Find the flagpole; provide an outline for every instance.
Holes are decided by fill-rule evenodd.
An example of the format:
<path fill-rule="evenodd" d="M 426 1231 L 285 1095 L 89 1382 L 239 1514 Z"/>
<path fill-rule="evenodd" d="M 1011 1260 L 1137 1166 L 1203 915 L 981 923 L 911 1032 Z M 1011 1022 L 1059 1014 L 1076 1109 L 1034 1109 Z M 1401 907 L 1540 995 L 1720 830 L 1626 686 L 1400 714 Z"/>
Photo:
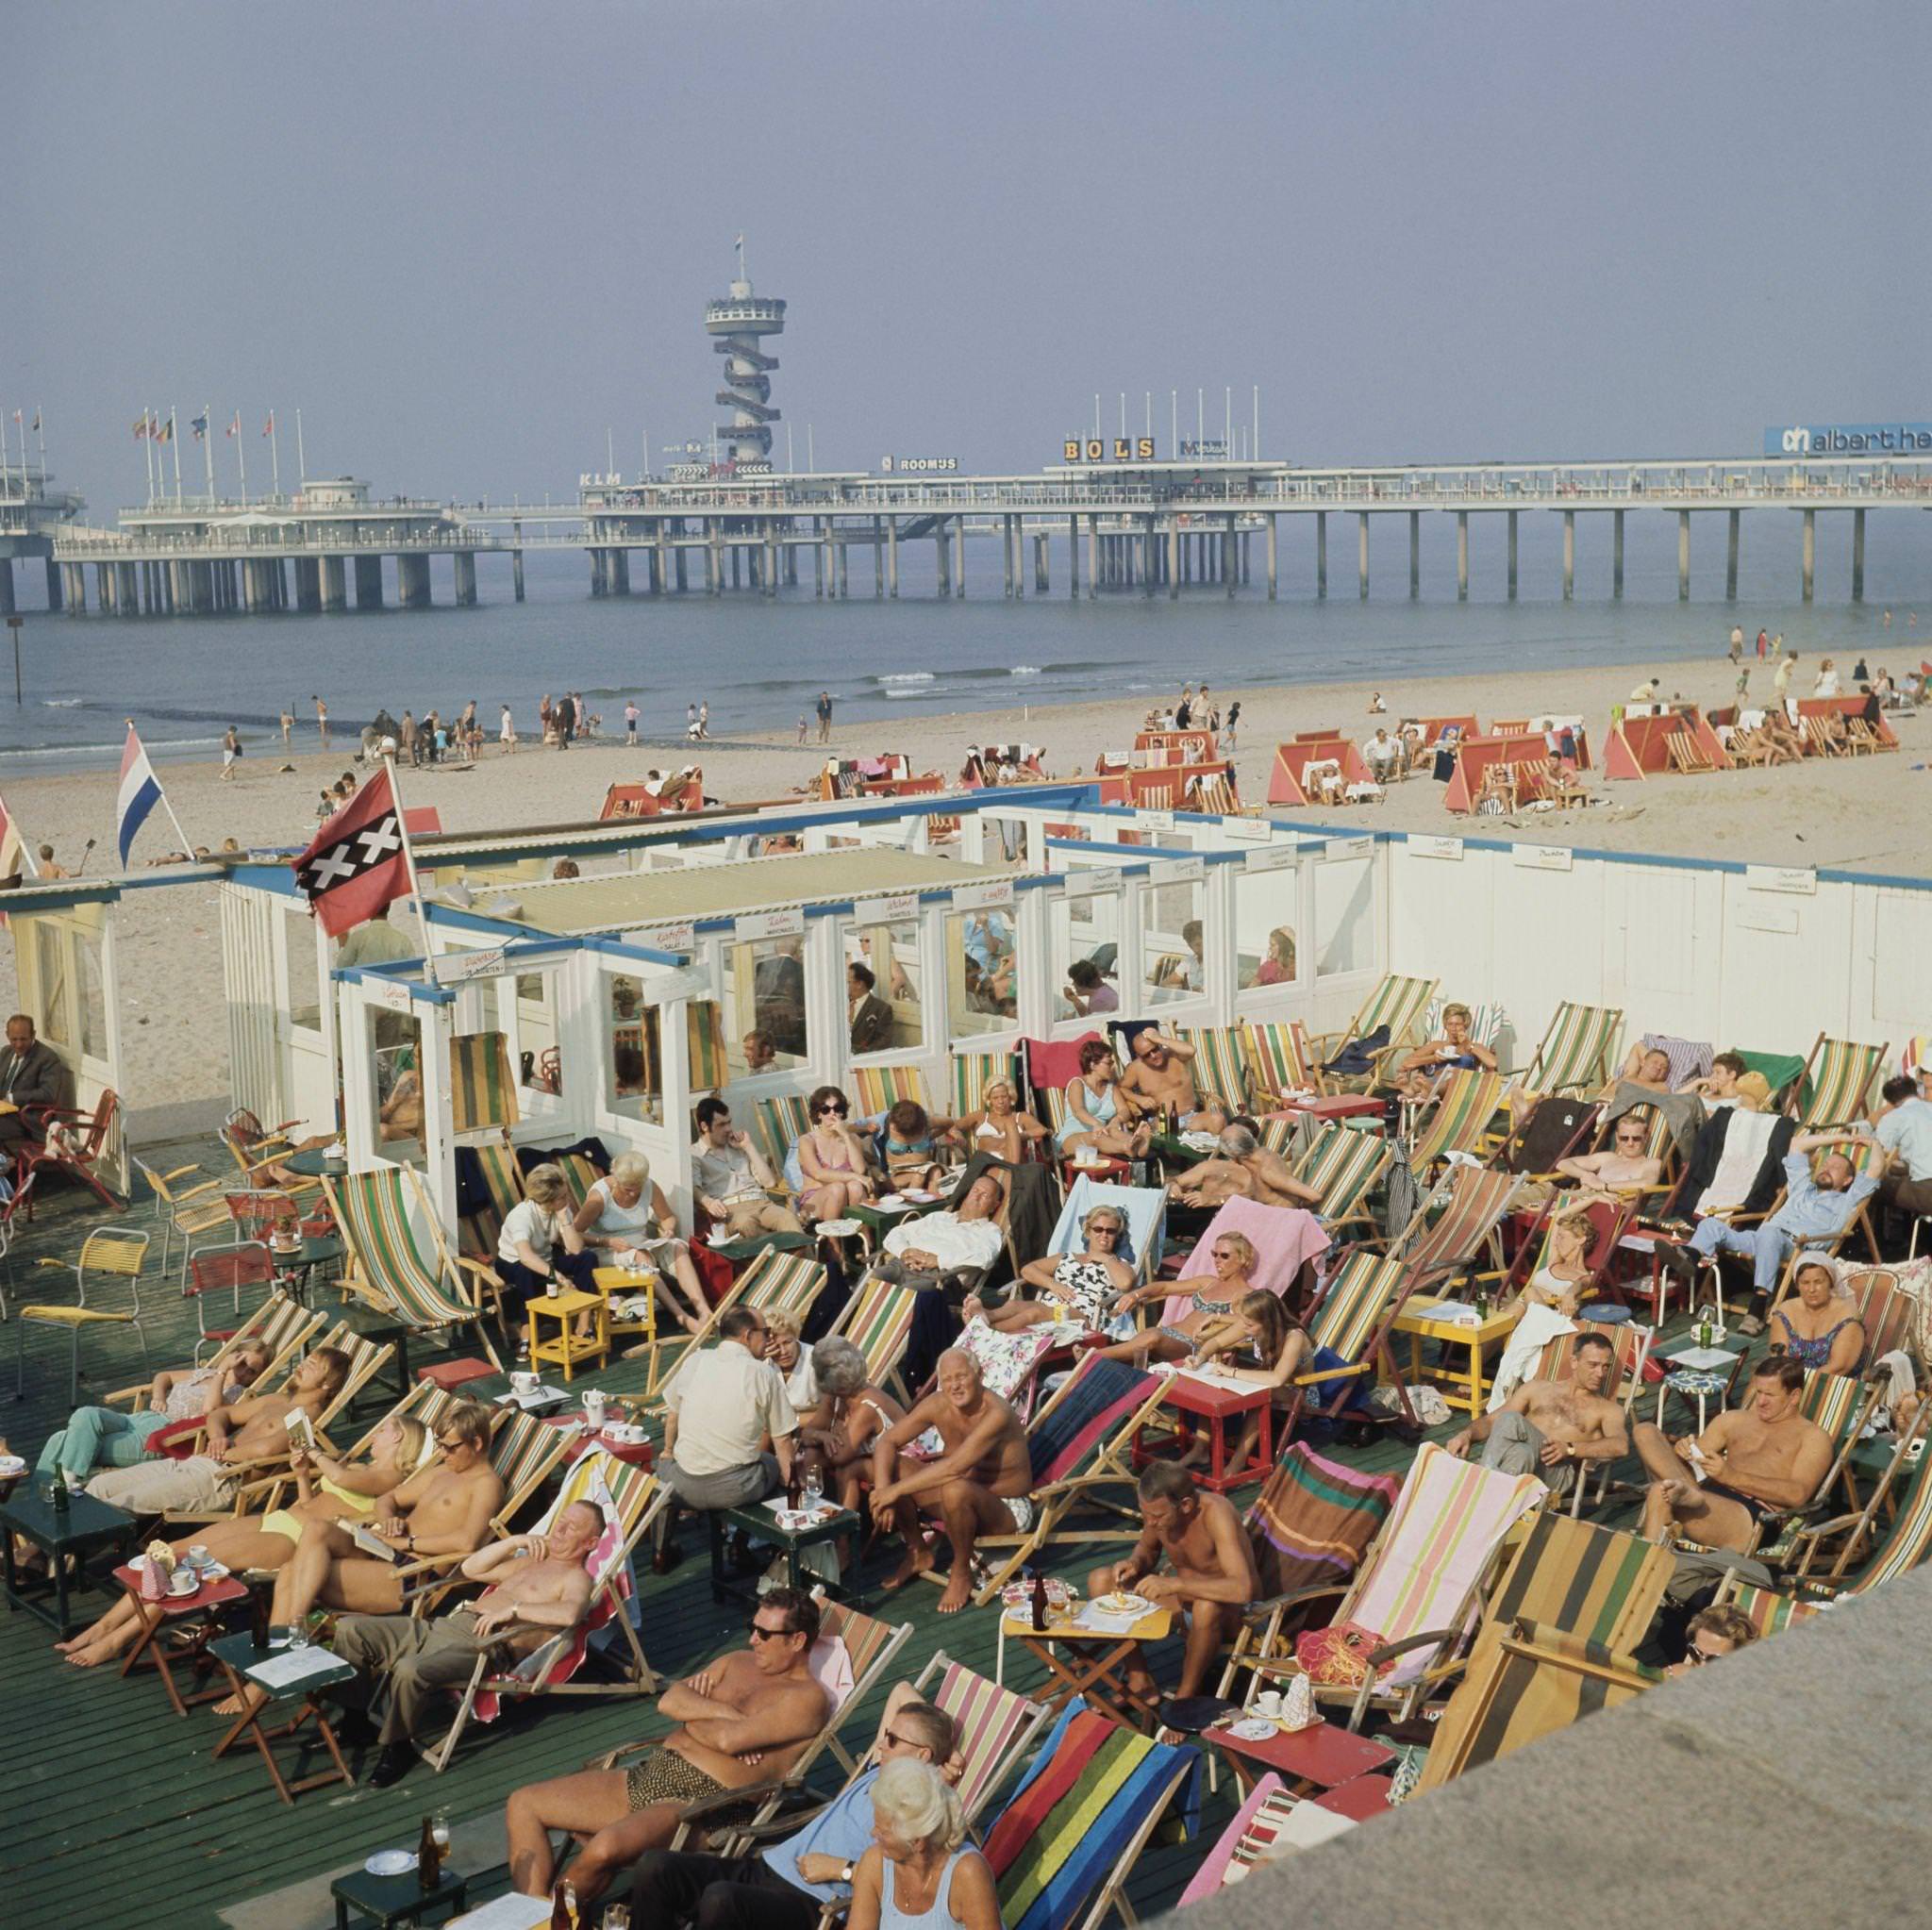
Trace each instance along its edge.
<path fill-rule="evenodd" d="M 170 415 L 170 442 L 173 452 L 175 501 L 178 509 L 181 500 L 181 482 L 176 406 L 171 405 Z"/>
<path fill-rule="evenodd" d="M 434 946 L 426 917 L 413 850 L 408 834 L 405 808 L 401 798 L 394 759 L 396 746 L 394 738 L 385 737 L 381 744 L 382 760 L 389 776 L 412 903 L 417 916 L 424 944 L 425 981 L 431 985 L 437 984 Z"/>
<path fill-rule="evenodd" d="M 306 455 L 304 450 L 303 436 L 302 412 L 299 406 L 296 412 L 298 468 L 299 486 L 306 486 Z"/>
<path fill-rule="evenodd" d="M 216 501 L 216 492 L 212 449 L 212 419 L 211 405 L 205 403 L 203 416 L 203 436 L 208 501 L 211 508 Z"/>
<path fill-rule="evenodd" d="M 36 406 L 34 427 L 39 448 L 41 472 L 43 485 L 46 477 L 46 467 L 44 446 L 43 419 L 42 407 Z"/>
<path fill-rule="evenodd" d="M 233 425 L 233 440 L 237 441 L 238 463 L 242 502 L 244 507 L 248 500 L 245 471 L 245 436 L 239 410 L 231 419 Z"/>
<path fill-rule="evenodd" d="M 269 414 L 269 438 L 271 441 L 272 464 L 272 487 L 274 495 L 279 498 L 278 442 L 275 414 L 272 409 Z"/>
<path fill-rule="evenodd" d="M 154 494 L 153 435 L 152 410 L 144 408 L 142 439 L 144 445 L 148 505 L 152 507 Z"/>

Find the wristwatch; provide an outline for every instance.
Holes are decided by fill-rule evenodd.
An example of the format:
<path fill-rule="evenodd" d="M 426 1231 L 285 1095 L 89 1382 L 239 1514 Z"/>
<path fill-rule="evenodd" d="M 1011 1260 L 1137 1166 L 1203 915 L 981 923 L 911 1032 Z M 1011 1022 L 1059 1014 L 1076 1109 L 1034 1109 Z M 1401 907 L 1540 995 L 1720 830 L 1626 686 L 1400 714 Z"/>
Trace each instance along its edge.
<path fill-rule="evenodd" d="M 856 1864 L 850 1860 L 842 1865 L 837 1880 L 841 1884 L 848 1887 L 852 1885 L 856 1871 Z"/>

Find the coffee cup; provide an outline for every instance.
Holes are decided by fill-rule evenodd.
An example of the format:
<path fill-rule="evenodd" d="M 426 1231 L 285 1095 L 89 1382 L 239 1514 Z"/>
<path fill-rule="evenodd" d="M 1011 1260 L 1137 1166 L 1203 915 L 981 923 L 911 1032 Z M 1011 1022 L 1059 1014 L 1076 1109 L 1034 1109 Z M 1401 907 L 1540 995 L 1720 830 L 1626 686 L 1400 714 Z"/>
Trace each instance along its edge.
<path fill-rule="evenodd" d="M 508 1377 L 513 1390 L 522 1395 L 526 1395 L 535 1391 L 539 1384 L 539 1375 L 533 1371 L 513 1371 Z"/>
<path fill-rule="evenodd" d="M 192 1544 L 188 1552 L 189 1560 L 196 1569 L 205 1571 L 211 1566 L 213 1560 L 209 1548 L 205 1544 Z"/>
<path fill-rule="evenodd" d="M 1283 1699 L 1279 1690 L 1264 1690 L 1255 1698 L 1254 1708 L 1258 1716 L 1271 1721 L 1278 1721 L 1283 1711 Z"/>

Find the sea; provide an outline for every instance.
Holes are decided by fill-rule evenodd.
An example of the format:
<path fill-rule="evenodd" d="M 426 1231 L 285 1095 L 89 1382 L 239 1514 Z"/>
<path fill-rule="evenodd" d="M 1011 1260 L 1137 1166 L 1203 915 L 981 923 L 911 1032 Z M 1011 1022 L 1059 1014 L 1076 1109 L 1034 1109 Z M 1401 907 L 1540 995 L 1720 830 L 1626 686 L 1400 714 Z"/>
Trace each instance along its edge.
<path fill-rule="evenodd" d="M 124 619 L 46 613 L 35 565 L 15 571 L 22 606 L 20 701 L 8 707 L 0 656 L 0 779 L 117 764 L 129 717 L 156 759 L 211 757 L 227 725 L 265 748 L 286 703 L 303 726 L 296 746 L 313 747 L 314 696 L 325 697 L 340 741 L 383 708 L 454 715 L 473 698 L 491 739 L 505 701 L 527 738 L 542 693 L 577 690 L 613 731 L 635 695 L 647 740 L 680 741 L 688 705 L 708 702 L 713 739 L 791 728 L 826 689 L 841 723 L 981 710 L 1033 712 L 1074 701 L 1171 698 L 1186 680 L 1216 687 L 1347 681 L 1392 686 L 1414 676 L 1713 658 L 1725 652 L 1731 624 L 1783 634 L 1790 650 L 1859 657 L 1899 674 L 1932 654 L 1932 518 L 1904 511 L 1869 517 L 1865 603 L 1850 603 L 1850 517 L 1821 516 L 1816 601 L 1800 602 L 1798 517 L 1746 515 L 1739 600 L 1724 601 L 1724 518 L 1693 520 L 1692 601 L 1677 601 L 1675 518 L 1637 513 L 1626 519 L 1625 596 L 1611 600 L 1608 518 L 1579 516 L 1575 600 L 1560 598 L 1560 525 L 1555 515 L 1522 517 L 1518 601 L 1507 600 L 1503 519 L 1471 518 L 1471 600 L 1456 600 L 1454 522 L 1443 515 L 1423 519 L 1422 596 L 1409 600 L 1407 530 L 1397 518 L 1374 520 L 1370 598 L 1359 598 L 1353 520 L 1331 518 L 1327 597 L 1317 599 L 1311 523 L 1283 518 L 1278 601 L 1266 601 L 1261 539 L 1252 540 L 1252 580 L 1230 600 L 1219 587 L 1186 586 L 1177 601 L 1120 591 L 1068 597 L 1064 541 L 1054 542 L 1049 594 L 1024 599 L 1005 599 L 996 546 L 971 542 L 964 599 L 938 600 L 930 542 L 902 544 L 900 598 L 875 599 L 869 555 L 852 550 L 846 601 L 816 600 L 804 554 L 801 585 L 768 602 L 752 591 L 592 599 L 587 557 L 575 550 L 527 553 L 525 603 L 513 602 L 508 557 L 478 556 L 479 606 L 453 607 L 445 564 L 433 561 L 430 610 Z"/>

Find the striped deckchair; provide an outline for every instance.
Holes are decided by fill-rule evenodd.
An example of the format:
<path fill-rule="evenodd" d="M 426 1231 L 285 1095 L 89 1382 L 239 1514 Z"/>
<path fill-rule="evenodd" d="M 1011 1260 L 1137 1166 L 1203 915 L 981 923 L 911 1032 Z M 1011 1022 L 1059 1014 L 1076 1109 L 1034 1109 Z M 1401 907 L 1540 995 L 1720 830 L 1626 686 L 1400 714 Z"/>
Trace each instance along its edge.
<path fill-rule="evenodd" d="M 908 1340 L 916 1304 L 916 1292 L 898 1283 L 875 1274 L 864 1281 L 847 1303 L 830 1331 L 855 1342 L 866 1356 L 868 1382 L 877 1387 L 895 1384 L 902 1398 L 908 1391 L 898 1380 L 897 1366 Z"/>
<path fill-rule="evenodd" d="M 1338 1364 L 1316 1367 L 1293 1378 L 1291 1402 L 1284 1420 L 1277 1423 L 1279 1439 L 1290 1439 L 1307 1406 L 1312 1404 L 1321 1415 L 1330 1419 L 1357 1395 L 1359 1382 L 1374 1375 L 1378 1365 L 1396 1389 L 1407 1412 L 1407 1396 L 1388 1339 L 1407 1295 L 1412 1276 L 1407 1263 L 1359 1248 L 1353 1250 L 1330 1280 L 1306 1328 L 1318 1359 L 1325 1350 Z"/>
<path fill-rule="evenodd" d="M 1143 1373 L 1089 1352 L 1036 1415 L 1026 1430 L 1035 1520 L 1025 1532 L 977 1536 L 975 1552 L 1005 1551 L 987 1563 L 988 1574 L 974 1596 L 979 1606 L 991 1601 L 1008 1580 L 1048 1543 L 1136 1539 L 1139 1528 L 1065 1527 L 1068 1518 L 1079 1504 L 1106 1487 L 1131 1490 L 1139 1478 L 1130 1459 L 1135 1431 L 1154 1415 L 1167 1389 L 1167 1376 Z M 945 1579 L 935 1568 L 926 1572 L 935 1583 Z"/>
<path fill-rule="evenodd" d="M 1596 1093 L 1609 1082 L 1614 1067 L 1614 1046 L 1624 1017 L 1622 1008 L 1596 1007 L 1565 1001 L 1558 1004 L 1522 1083 L 1525 1090 L 1541 1096 L 1571 1091 Z"/>
<path fill-rule="evenodd" d="M 1474 1068 L 1451 1071 L 1439 1084 L 1412 1132 L 1408 1156 L 1412 1170 L 1419 1177 L 1425 1176 L 1435 1162 L 1453 1153 L 1473 1151 L 1502 1106 L 1506 1081 L 1500 1073 Z"/>
<path fill-rule="evenodd" d="M 1204 1105 L 1214 1099 L 1230 1114 L 1244 1112 L 1250 1101 L 1241 1025 L 1208 1027 L 1176 1028 L 1177 1040 L 1194 1048 L 1193 1070 L 1197 1093 Z"/>
<path fill-rule="evenodd" d="M 1357 1130 L 1336 1122 L 1322 1128 L 1291 1168 L 1291 1177 L 1320 1193 L 1319 1217 L 1333 1232 L 1358 1222 L 1374 1233 L 1374 1222 L 1366 1207 L 1366 1197 L 1394 1157 L 1394 1147 L 1378 1134 Z"/>
<path fill-rule="evenodd" d="M 279 1289 L 273 1290 L 211 1356 L 207 1366 L 211 1369 L 225 1367 L 243 1348 L 258 1341 L 269 1349 L 270 1358 L 257 1384 L 265 1387 L 275 1384 L 291 1365 L 293 1357 L 325 1323 L 325 1313 L 308 1311 Z M 143 1402 L 153 1383 L 149 1379 L 101 1396 L 101 1405 L 130 1409 Z"/>
<path fill-rule="evenodd" d="M 1302 1023 L 1281 1021 L 1263 1023 L 1249 1021 L 1241 1025 L 1243 1053 L 1250 1094 L 1257 1108 L 1276 1104 L 1286 1094 L 1317 1090 L 1317 1084 Z"/>
<path fill-rule="evenodd" d="M 1859 1511 L 1807 1525 L 1801 1532 L 1797 1558 L 1790 1563 L 1800 1587 L 1833 1596 L 1861 1594 L 1889 1579 L 1918 1567 L 1932 1546 L 1932 1453 L 1923 1453 L 1915 1465 L 1907 1458 L 1912 1443 L 1922 1439 L 1932 1417 L 1932 1403 L 1922 1404 L 1914 1422 L 1899 1441 L 1890 1463 Z M 1857 1578 L 1848 1583 L 1842 1578 L 1875 1526 L 1882 1503 L 1909 1468 L 1905 1498 Z M 1828 1567 L 1814 1572 L 1827 1544 L 1840 1544 Z"/>
<path fill-rule="evenodd" d="M 670 1498 L 654 1472 L 624 1463 L 600 1448 L 581 1456 L 567 1472 L 556 1497 L 534 1532 L 546 1534 L 564 1508 L 579 1501 L 591 1501 L 606 1513 L 607 1530 L 585 1561 L 593 1586 L 584 1616 L 570 1629 L 558 1631 L 509 1670 L 491 1672 L 489 1655 L 478 1657 L 448 1732 L 428 1756 L 437 1773 L 445 1769 L 467 1722 L 494 1722 L 505 1699 L 552 1694 L 655 1694 L 658 1686 L 631 1621 L 635 1588 L 631 1568 L 632 1553 Z M 612 1623 L 621 1630 L 629 1654 L 629 1669 L 615 1679 L 604 1672 L 586 1684 L 574 1681 L 594 1634 Z"/>
<path fill-rule="evenodd" d="M 1291 1442 L 1243 1519 L 1259 1573 L 1262 1598 L 1271 1607 L 1276 1599 L 1317 1588 L 1346 1586 L 1401 1492 L 1397 1478 L 1349 1468 L 1317 1454 L 1304 1442 Z M 1228 1694 L 1225 1678 L 1219 1693 Z"/>
<path fill-rule="evenodd" d="M 1486 1003 L 1470 1007 L 1470 1037 L 1478 1044 L 1493 1048 L 1500 1034 L 1505 1015 L 1500 1005 Z M 1447 1006 L 1456 1002 L 1438 996 L 1430 1001 L 1424 1016 L 1423 1030 L 1424 1039 L 1434 1039 L 1442 1036 L 1442 1014 Z"/>
<path fill-rule="evenodd" d="M 688 1061 L 688 1090 L 693 1099 L 718 1090 L 727 1083 L 730 1075 L 726 1060 L 725 1037 L 722 1008 L 716 1001 L 689 1001 L 686 1006 L 686 1028 Z"/>
<path fill-rule="evenodd" d="M 950 1061 L 951 1116 L 958 1118 L 984 1109 L 986 1089 L 997 1081 L 1003 1080 L 1014 1086 L 1016 1103 L 1024 1106 L 1024 1090 L 1020 1081 L 1018 1055 L 1010 1053 L 991 1052 L 954 1053 Z"/>
<path fill-rule="evenodd" d="M 1389 1242 L 1389 1256 L 1401 1259 L 1409 1272 L 1411 1290 L 1428 1290 L 1441 1277 L 1487 1254 L 1501 1270 L 1499 1225 L 1525 1182 L 1524 1176 L 1462 1165 L 1452 1167 L 1418 1208 L 1408 1226 Z"/>
<path fill-rule="evenodd" d="M 1758 1073 L 1766 1081 L 1771 1092 L 1773 1107 L 1788 1109 L 1806 1067 L 1806 1059 L 1797 1055 L 1759 1052 L 1739 1047 L 1739 1054 L 1746 1062 L 1747 1070 Z"/>
<path fill-rule="evenodd" d="M 450 1041 L 450 1068 L 453 1129 L 458 1135 L 515 1125 L 521 1120 L 517 1090 L 511 1072 L 506 1037 L 500 1030 L 453 1036 Z"/>
<path fill-rule="evenodd" d="M 1719 1590 L 1713 1605 L 1737 1607 L 1747 1619 L 1759 1640 L 1781 1632 L 1793 1625 L 1815 1617 L 1826 1604 L 1781 1594 L 1773 1589 L 1742 1582 L 1734 1569 Z"/>
<path fill-rule="evenodd" d="M 1377 1071 L 1395 1048 L 1418 1044 L 1422 1019 L 1439 986 L 1440 979 L 1387 974 L 1347 1025 L 1338 1031 L 1309 1040 L 1320 1090 L 1330 1091 L 1364 1082 L 1358 1078 L 1340 1078 L 1321 1069 L 1350 1043 L 1363 1039 L 1381 1027 L 1388 1027 L 1388 1043 L 1377 1062 Z"/>
<path fill-rule="evenodd" d="M 582 1207 L 591 1190 L 601 1176 L 596 1167 L 586 1155 L 579 1153 L 563 1153 L 546 1156 L 548 1162 L 557 1165 L 563 1176 L 574 1206 Z"/>
<path fill-rule="evenodd" d="M 1600 1643 L 1543 1627 L 1534 1621 L 1518 1620 L 1502 1634 L 1480 1670 L 1472 1670 L 1445 1708 L 1416 1789 L 1418 1793 L 1435 1788 L 1481 1764 L 1496 1760 L 1597 1710 L 1618 1706 L 1663 1680 L 1661 1673 Z"/>
<path fill-rule="evenodd" d="M 1122 1892 L 1124 1883 L 1176 1793 L 1198 1777 L 1202 1757 L 1196 1746 L 1158 1743 L 1074 1700 L 1064 1709 L 1017 1790 L 987 1833 L 985 1852 L 996 1882 L 1000 1922 L 1010 1930 L 1096 1930 L 1112 1909 L 1130 1926 L 1138 1922 Z"/>
<path fill-rule="evenodd" d="M 669 1336 L 663 1344 L 684 1346 L 680 1366 L 698 1349 L 715 1338 L 718 1323 L 730 1307 L 741 1306 L 765 1313 L 785 1309 L 803 1318 L 824 1285 L 824 1268 L 813 1253 L 789 1253 L 770 1247 L 758 1256 L 709 1311 L 702 1324 L 693 1334 Z"/>
<path fill-rule="evenodd" d="M 512 1147 L 505 1140 L 488 1141 L 473 1149 L 488 1199 L 487 1206 L 458 1219 L 458 1252 L 493 1267 L 503 1223 L 524 1197 L 521 1171 Z"/>
<path fill-rule="evenodd" d="M 389 1167 L 323 1182 L 348 1253 L 349 1270 L 344 1282 L 375 1306 L 392 1311 L 414 1329 L 440 1330 L 474 1326 L 479 1345 L 500 1372 L 503 1365 L 486 1330 L 480 1296 L 483 1276 L 494 1277 L 490 1269 L 473 1261 L 456 1261 L 448 1252 L 420 1175 L 409 1168 Z M 471 1276 L 466 1289 L 463 1270 Z"/>
<path fill-rule="evenodd" d="M 419 1382 L 408 1389 L 386 1412 L 363 1427 L 340 1456 L 351 1462 L 370 1453 L 375 1433 L 393 1421 L 417 1419 L 428 1432 L 425 1458 L 434 1454 L 434 1430 L 450 1405 L 450 1397 L 433 1382 Z M 279 1468 L 244 1485 L 237 1493 L 236 1514 L 267 1513 L 284 1505 L 293 1487 L 293 1475 L 287 1468 Z M 491 1409 L 492 1439 L 508 1409 Z"/>
<path fill-rule="evenodd" d="M 1807 1057 L 1793 1106 L 1800 1132 L 1852 1124 L 1865 1118 L 1867 1096 L 1883 1064 L 1888 1045 L 1875 1046 L 1829 1038 L 1821 1033 Z"/>
<path fill-rule="evenodd" d="M 1548 1489 L 1534 1475 L 1509 1475 L 1457 1458 L 1434 1442 L 1424 1442 L 1409 1470 L 1395 1506 L 1351 1583 L 1341 1593 L 1332 1620 L 1377 1633 L 1383 1645 L 1362 1657 L 1374 1680 L 1368 1684 L 1324 1680 L 1331 1672 L 1320 1666 L 1325 1630 L 1302 1632 L 1290 1655 L 1282 1626 L 1287 1606 L 1277 1611 L 1247 1666 L 1253 1671 L 1250 1696 L 1265 1680 L 1309 1672 L 1316 1701 L 1353 1705 L 1357 1711 L 1404 1700 L 1407 1686 L 1424 1678 L 1452 1654 L 1477 1617 L 1483 1591 L 1510 1528 L 1545 1500 Z M 1433 1640 L 1403 1647 L 1425 1632 Z"/>
<path fill-rule="evenodd" d="M 857 1113 L 867 1118 L 881 1116 L 901 1101 L 911 1100 L 930 1111 L 923 1073 L 915 1064 L 876 1067 L 855 1067 L 850 1070 L 849 1080 Z"/>
<path fill-rule="evenodd" d="M 773 1173 L 782 1178 L 791 1151 L 810 1128 L 805 1094 L 782 1094 L 757 1100 L 753 1109 L 753 1129 Z"/>

